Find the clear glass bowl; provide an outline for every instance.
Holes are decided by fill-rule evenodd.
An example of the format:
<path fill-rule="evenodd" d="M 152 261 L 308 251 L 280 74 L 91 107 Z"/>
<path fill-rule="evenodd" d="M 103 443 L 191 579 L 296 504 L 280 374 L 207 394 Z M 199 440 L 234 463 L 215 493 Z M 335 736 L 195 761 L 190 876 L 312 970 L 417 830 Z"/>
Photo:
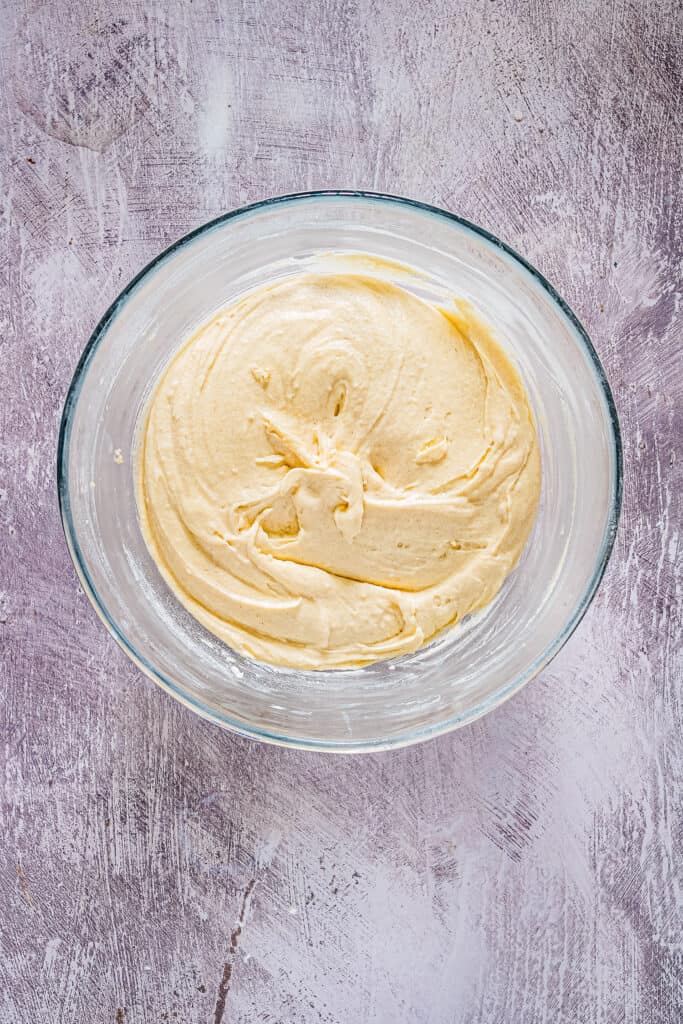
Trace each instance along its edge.
<path fill-rule="evenodd" d="M 105 314 L 84 350 L 65 402 L 58 449 L 58 489 L 66 539 L 82 584 L 109 631 L 134 661 L 163 688 L 205 718 L 252 738 L 322 750 L 361 751 L 417 742 L 472 721 L 510 697 L 550 661 L 577 626 L 598 587 L 614 541 L 621 501 L 622 465 L 618 420 L 605 374 L 587 334 L 551 285 L 528 263 L 489 233 L 447 212 L 402 198 L 355 192 L 320 192 L 275 198 L 225 215 L 181 239 L 137 275 Z M 438 300 L 454 295 L 469 297 L 492 324 L 522 374 L 534 409 L 542 446 L 543 478 L 541 502 L 532 535 L 519 564 L 492 605 L 413 654 L 355 670 L 304 672 L 269 666 L 238 655 L 198 624 L 165 587 L 141 537 L 135 500 L 134 453 L 141 416 L 158 375 L 178 346 L 197 325 L 245 290 L 317 265 L 322 254 L 360 252 L 411 265 L 421 274 L 407 284 L 422 297 Z"/>

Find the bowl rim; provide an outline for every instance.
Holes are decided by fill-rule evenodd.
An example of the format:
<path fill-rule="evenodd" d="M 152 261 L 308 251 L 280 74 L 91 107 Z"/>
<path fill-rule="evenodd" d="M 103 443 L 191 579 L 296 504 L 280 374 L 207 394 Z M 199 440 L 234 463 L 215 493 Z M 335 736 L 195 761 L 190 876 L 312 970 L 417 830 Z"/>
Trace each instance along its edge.
<path fill-rule="evenodd" d="M 57 445 L 57 485 L 60 514 L 67 546 L 83 589 L 109 633 L 141 671 L 177 700 L 204 718 L 244 737 L 282 746 L 325 752 L 367 752 L 403 747 L 449 732 L 477 719 L 509 699 L 550 663 L 576 629 L 590 605 L 605 572 L 614 544 L 621 511 L 623 488 L 623 453 L 620 427 L 615 402 L 602 364 L 587 332 L 572 309 L 543 274 L 513 248 L 487 230 L 456 214 L 436 206 L 396 195 L 364 190 L 326 189 L 279 195 L 226 212 L 177 239 L 143 267 L 120 292 L 96 325 L 78 361 L 64 402 Z M 379 737 L 363 741 L 329 741 L 291 736 L 261 729 L 218 711 L 186 692 L 182 685 L 165 676 L 130 642 L 110 613 L 93 583 L 81 551 L 71 511 L 68 470 L 73 416 L 90 362 L 116 316 L 138 286 L 169 258 L 201 236 L 233 220 L 240 219 L 272 206 L 345 198 L 407 207 L 458 225 L 510 257 L 540 285 L 573 328 L 584 350 L 607 408 L 613 458 L 609 513 L 592 577 L 561 631 L 531 665 L 474 707 L 438 722 L 389 737 Z"/>

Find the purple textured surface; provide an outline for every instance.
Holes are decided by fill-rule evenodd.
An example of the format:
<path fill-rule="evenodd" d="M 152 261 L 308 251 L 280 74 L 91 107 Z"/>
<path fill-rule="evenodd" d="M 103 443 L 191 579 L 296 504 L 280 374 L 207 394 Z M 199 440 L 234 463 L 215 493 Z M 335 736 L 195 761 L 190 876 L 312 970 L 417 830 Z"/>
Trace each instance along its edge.
<path fill-rule="evenodd" d="M 0 36 L 3 184 L 0 196 L 0 389 L 0 1023 L 227 1022 L 490 1024 L 678 1024 L 683 1018 L 683 779 L 681 622 L 681 438 L 683 430 L 681 346 L 683 17 L 677 0 L 428 3 L 400 0 L 149 3 L 5 3 Z M 625 445 L 625 505 L 615 553 L 595 604 L 559 658 L 517 698 L 474 726 L 417 748 L 350 760 L 256 746 L 201 722 L 142 677 L 109 638 L 80 590 L 63 541 L 55 497 L 55 445 L 63 398 L 82 347 L 101 312 L 133 274 L 171 240 L 225 210 L 272 194 L 318 187 L 363 187 L 403 194 L 450 208 L 496 232 L 539 266 L 576 310 L 591 334 L 613 384 Z"/>

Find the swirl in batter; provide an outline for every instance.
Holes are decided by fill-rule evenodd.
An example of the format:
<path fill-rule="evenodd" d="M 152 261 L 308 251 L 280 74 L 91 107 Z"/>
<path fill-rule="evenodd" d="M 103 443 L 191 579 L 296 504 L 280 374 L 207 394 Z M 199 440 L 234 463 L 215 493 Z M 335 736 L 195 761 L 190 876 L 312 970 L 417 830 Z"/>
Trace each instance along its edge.
<path fill-rule="evenodd" d="M 540 491 L 540 452 L 533 418 L 518 374 L 471 307 L 461 301 L 452 313 L 428 304 L 397 285 L 361 273 L 305 274 L 252 292 L 203 325 L 171 361 L 150 402 L 140 461 L 139 508 L 145 541 L 168 586 L 204 626 L 238 651 L 270 663 L 308 670 L 358 666 L 413 651 L 443 629 L 491 601 L 518 560 L 533 523 Z"/>

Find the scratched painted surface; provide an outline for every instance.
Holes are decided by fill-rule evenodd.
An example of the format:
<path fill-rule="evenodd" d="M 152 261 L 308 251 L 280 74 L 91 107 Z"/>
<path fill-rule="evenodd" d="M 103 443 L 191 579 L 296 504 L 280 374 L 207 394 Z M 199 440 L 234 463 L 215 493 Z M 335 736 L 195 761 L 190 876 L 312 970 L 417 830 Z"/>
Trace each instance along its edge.
<path fill-rule="evenodd" d="M 683 255 L 680 124 L 683 20 L 677 0 L 430 3 L 400 0 L 154 3 L 5 3 L 0 35 L 3 184 L 0 196 L 0 390 L 0 1024 L 231 1022 L 495 1024 L 678 1024 L 683 1018 L 683 756 L 680 594 L 682 461 L 681 270 Z M 625 507 L 615 553 L 598 598 L 574 638 L 541 677 L 487 720 L 418 748 L 352 760 L 278 751 L 235 738 L 192 716 L 141 676 L 109 639 L 80 590 L 64 545 L 55 500 L 55 443 L 63 397 L 82 346 L 101 312 L 136 270 L 176 237 L 226 209 L 276 193 L 317 187 L 366 187 L 404 194 L 451 208 L 499 234 L 537 264 L 565 295 L 588 327 L 613 384 L 625 441 Z"/>

